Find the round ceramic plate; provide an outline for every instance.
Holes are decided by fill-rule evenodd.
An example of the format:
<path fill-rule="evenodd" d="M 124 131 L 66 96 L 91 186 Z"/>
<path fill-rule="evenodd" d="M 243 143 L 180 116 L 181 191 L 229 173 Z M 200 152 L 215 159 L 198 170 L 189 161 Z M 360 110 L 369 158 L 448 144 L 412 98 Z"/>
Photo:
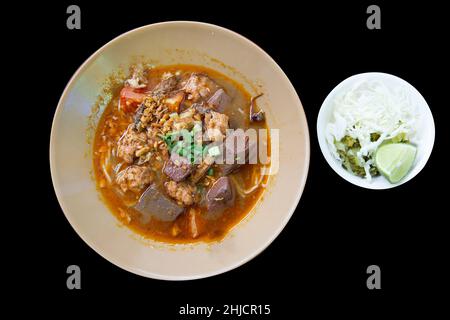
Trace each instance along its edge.
<path fill-rule="evenodd" d="M 301 102 L 291 83 L 277 64 L 263 50 L 247 39 L 229 30 L 213 25 L 195 22 L 167 22 L 145 26 L 126 33 L 108 43 L 92 55 L 76 72 L 63 92 L 54 117 L 50 146 L 50 159 L 52 178 L 57 197 L 69 222 L 84 241 L 107 260 L 126 270 L 147 277 L 172 280 L 180 280 L 202 278 L 228 271 L 250 260 L 267 247 L 279 234 L 293 213 L 300 199 L 306 181 L 310 153 L 308 127 Z M 180 64 L 193 64 L 207 66 L 225 74 L 243 84 L 249 92 L 262 91 L 264 95 L 259 102 L 266 112 L 269 128 L 279 129 L 279 148 L 272 143 L 272 157 L 275 146 L 279 154 L 278 163 L 271 168 L 274 175 L 270 177 L 266 192 L 253 210 L 221 241 L 209 244 L 171 245 L 144 239 L 120 223 L 101 200 L 92 177 L 92 150 L 86 135 L 90 126 L 89 117 L 107 78 L 113 72 L 130 65 L 135 57 L 144 57 L 159 65 Z"/>

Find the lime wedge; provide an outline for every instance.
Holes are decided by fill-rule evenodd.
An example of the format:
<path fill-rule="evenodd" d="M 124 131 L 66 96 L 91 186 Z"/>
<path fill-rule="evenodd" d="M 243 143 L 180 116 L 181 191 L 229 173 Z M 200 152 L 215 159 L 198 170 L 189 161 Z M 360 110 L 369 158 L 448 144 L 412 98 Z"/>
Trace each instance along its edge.
<path fill-rule="evenodd" d="M 376 152 L 375 157 L 375 164 L 380 172 L 392 183 L 397 183 L 409 172 L 414 162 L 416 156 L 417 148 L 411 144 L 403 143 L 392 143 L 380 146 Z"/>

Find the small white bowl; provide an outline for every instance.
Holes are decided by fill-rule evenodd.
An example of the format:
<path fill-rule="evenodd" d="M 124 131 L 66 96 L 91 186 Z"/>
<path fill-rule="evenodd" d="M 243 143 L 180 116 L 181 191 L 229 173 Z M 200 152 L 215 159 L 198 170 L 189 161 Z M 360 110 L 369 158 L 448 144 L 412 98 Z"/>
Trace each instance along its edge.
<path fill-rule="evenodd" d="M 320 148 L 327 162 L 336 173 L 349 182 L 358 186 L 370 189 L 386 189 L 398 186 L 410 180 L 422 170 L 429 158 L 433 147 L 435 135 L 435 127 L 433 117 L 429 107 L 422 95 L 410 84 L 401 78 L 385 73 L 371 72 L 354 75 L 339 83 L 328 95 L 321 106 L 318 116 L 317 123 L 317 132 Z M 385 177 L 381 176 L 376 177 L 369 181 L 367 179 L 356 176 L 345 169 L 337 159 L 333 156 L 331 152 L 325 136 L 326 128 L 327 124 L 332 120 L 333 114 L 334 99 L 339 94 L 348 90 L 357 82 L 363 80 L 376 80 L 382 82 L 389 87 L 403 86 L 407 92 L 411 97 L 413 103 L 417 104 L 419 114 L 421 119 L 417 131 L 418 144 L 417 145 L 417 155 L 412 168 L 406 176 L 400 181 L 394 184 L 390 183 Z"/>

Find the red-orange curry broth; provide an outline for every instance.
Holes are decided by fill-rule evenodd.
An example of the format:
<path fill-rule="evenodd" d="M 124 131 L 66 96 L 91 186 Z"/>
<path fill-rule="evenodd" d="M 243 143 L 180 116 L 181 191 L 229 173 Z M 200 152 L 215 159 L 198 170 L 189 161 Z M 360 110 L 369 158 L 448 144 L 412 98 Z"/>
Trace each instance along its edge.
<path fill-rule="evenodd" d="M 142 214 L 133 207 L 143 190 L 136 192 L 129 191 L 121 192 L 114 180 L 114 167 L 119 167 L 121 171 L 131 164 L 125 164 L 117 155 L 117 144 L 120 138 L 134 120 L 134 112 L 125 109 L 131 106 L 124 106 L 125 101 L 120 98 L 122 88 L 118 88 L 101 116 L 97 127 L 93 145 L 93 160 L 95 177 L 98 189 L 107 205 L 119 220 L 136 232 L 148 238 L 169 243 L 183 243 L 199 241 L 212 241 L 222 239 L 232 227 L 236 225 L 253 208 L 264 192 L 268 176 L 263 174 L 264 164 L 245 164 L 236 171 L 229 175 L 234 183 L 237 191 L 234 205 L 225 209 L 216 219 L 205 218 L 207 208 L 199 203 L 186 207 L 183 213 L 173 221 L 163 221 L 153 218 L 143 224 L 138 217 Z M 211 69 L 199 66 L 187 65 L 173 65 L 150 68 L 146 73 L 149 87 L 158 83 L 163 75 L 169 73 L 198 73 L 205 74 L 223 88 L 230 97 L 231 101 L 226 113 L 229 118 L 230 127 L 246 129 L 251 128 L 259 129 L 266 128 L 266 122 L 251 122 L 248 115 L 251 97 L 242 85 L 220 73 Z M 160 174 L 164 166 L 164 159 L 152 158 L 150 166 L 155 173 L 152 179 L 159 179 L 163 184 L 167 179 L 164 174 Z M 218 175 L 215 163 L 212 167 L 212 174 L 200 180 L 196 187 L 207 189 Z M 267 142 L 267 152 L 270 157 L 270 138 Z M 196 230 L 194 235 L 192 229 L 192 223 L 195 223 Z M 139 93 L 144 92 L 146 88 L 134 90 Z"/>

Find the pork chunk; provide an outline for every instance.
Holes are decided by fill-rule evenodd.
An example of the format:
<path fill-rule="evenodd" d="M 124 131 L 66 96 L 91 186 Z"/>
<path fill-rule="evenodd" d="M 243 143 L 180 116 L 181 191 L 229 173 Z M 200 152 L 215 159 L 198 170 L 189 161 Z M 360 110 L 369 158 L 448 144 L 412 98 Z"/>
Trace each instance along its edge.
<path fill-rule="evenodd" d="M 152 94 L 156 97 L 162 97 L 166 95 L 175 90 L 178 84 L 178 81 L 176 77 L 171 75 L 165 78 L 153 89 Z"/>
<path fill-rule="evenodd" d="M 228 123 L 229 119 L 227 115 L 213 111 L 211 111 L 205 115 L 206 133 L 208 140 L 215 141 L 222 141 L 226 134 L 226 130 L 229 128 Z"/>
<path fill-rule="evenodd" d="M 147 167 L 134 165 L 130 166 L 118 173 L 116 180 L 117 183 L 120 187 L 123 192 L 125 192 L 129 190 L 134 192 L 138 192 L 142 190 L 149 185 L 152 181 L 151 170 Z"/>
<path fill-rule="evenodd" d="M 183 89 L 188 95 L 188 99 L 196 102 L 204 99 L 208 99 L 214 92 L 218 90 L 218 85 L 211 79 L 206 75 L 197 73 L 193 73 L 186 81 L 184 84 Z"/>
<path fill-rule="evenodd" d="M 169 181 L 165 183 L 165 187 L 166 191 L 169 196 L 177 201 L 177 203 L 182 205 L 187 206 L 194 204 L 195 200 L 195 187 L 187 183 L 181 182 Z"/>
<path fill-rule="evenodd" d="M 118 156 L 123 159 L 127 163 L 132 163 L 136 156 L 136 152 L 143 148 L 147 146 L 147 136 L 145 132 L 138 132 L 133 129 L 134 125 L 130 125 L 125 132 L 121 137 L 118 142 L 117 151 Z"/>

